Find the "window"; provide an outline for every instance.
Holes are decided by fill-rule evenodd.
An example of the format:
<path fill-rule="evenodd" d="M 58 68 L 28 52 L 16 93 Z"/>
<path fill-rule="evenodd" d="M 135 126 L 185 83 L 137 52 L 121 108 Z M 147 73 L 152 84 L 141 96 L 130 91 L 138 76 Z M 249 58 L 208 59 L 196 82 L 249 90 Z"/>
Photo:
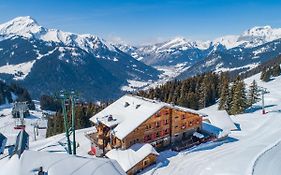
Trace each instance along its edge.
<path fill-rule="evenodd" d="M 155 124 L 155 125 L 157 128 L 160 127 L 160 122 L 158 120 Z"/>
<path fill-rule="evenodd" d="M 182 115 L 182 118 L 183 120 L 187 118 L 186 117 L 185 115 Z"/>
<path fill-rule="evenodd" d="M 149 161 L 150 160 L 146 159 L 143 161 L 143 166 L 147 166 Z"/>
<path fill-rule="evenodd" d="M 175 127 L 176 128 L 178 128 L 177 124 Z"/>
<path fill-rule="evenodd" d="M 168 134 L 168 129 L 165 129 L 164 132 L 166 134 Z"/>
<path fill-rule="evenodd" d="M 177 116 L 175 116 L 175 119 L 180 118 Z"/>
<path fill-rule="evenodd" d="M 168 125 L 168 120 L 165 120 L 164 123 L 164 125 Z"/>
<path fill-rule="evenodd" d="M 182 129 L 185 129 L 186 127 L 184 123 L 182 126 Z"/>
<path fill-rule="evenodd" d="M 189 124 L 191 127 L 193 125 L 193 121 L 190 121 Z"/>
<path fill-rule="evenodd" d="M 156 137 L 160 137 L 160 133 L 158 132 L 156 132 Z"/>
<path fill-rule="evenodd" d="M 151 136 L 149 135 L 148 135 L 144 137 L 144 141 L 148 141 L 151 140 Z"/>

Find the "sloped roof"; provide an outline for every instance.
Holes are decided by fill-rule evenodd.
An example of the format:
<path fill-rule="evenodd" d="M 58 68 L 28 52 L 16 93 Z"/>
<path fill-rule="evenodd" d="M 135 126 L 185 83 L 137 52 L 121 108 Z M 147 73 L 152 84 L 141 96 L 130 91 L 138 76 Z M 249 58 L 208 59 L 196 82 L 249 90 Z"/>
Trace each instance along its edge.
<path fill-rule="evenodd" d="M 123 170 L 127 172 L 129 170 L 134 167 L 134 166 L 145 158 L 150 154 L 159 155 L 155 149 L 154 150 L 153 146 L 147 143 L 146 144 L 142 144 L 138 143 L 133 145 L 129 148 L 125 150 L 123 150 L 113 149 L 106 154 L 107 157 L 111 159 L 115 160 L 119 163 Z"/>
<path fill-rule="evenodd" d="M 213 125 L 206 122 L 202 122 L 202 130 L 211 134 L 215 135 L 218 139 L 223 138 L 229 135 L 230 131 L 228 130 L 224 130 Z"/>
<path fill-rule="evenodd" d="M 207 114 L 206 118 L 210 121 L 211 124 L 224 130 L 233 131 L 231 130 L 236 130 L 237 128 L 236 126 L 228 114 L 225 110 L 210 110 L 210 108 L 207 108 L 199 110 Z"/>
<path fill-rule="evenodd" d="M 112 160 L 104 158 L 87 158 L 81 157 L 60 153 L 41 152 L 35 151 L 25 151 L 19 159 L 18 156 L 14 156 L 3 165 L 1 165 L 1 170 L 3 175 L 7 175 L 11 174 L 16 175 L 27 175 L 34 174 L 38 171 L 39 167 L 43 167 L 43 171 L 48 172 L 48 175 L 63 175 L 61 174 L 84 175 L 126 175 L 126 174 L 115 160 Z"/>
<path fill-rule="evenodd" d="M 164 107 L 168 107 L 201 115 L 205 115 L 198 112 L 198 111 L 178 106 L 173 105 L 155 100 L 153 100 L 133 95 L 124 95 L 116 101 L 103 110 L 98 113 L 89 119 L 93 122 L 96 123 L 100 122 L 104 124 L 109 127 L 117 126 L 113 129 L 114 135 L 120 139 L 125 138 L 128 134 L 162 108 Z"/>

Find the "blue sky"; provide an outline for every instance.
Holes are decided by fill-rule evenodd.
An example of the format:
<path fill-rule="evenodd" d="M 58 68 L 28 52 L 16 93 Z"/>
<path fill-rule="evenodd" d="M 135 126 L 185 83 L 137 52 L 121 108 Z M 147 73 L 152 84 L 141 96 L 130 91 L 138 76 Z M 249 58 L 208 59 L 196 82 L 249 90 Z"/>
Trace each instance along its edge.
<path fill-rule="evenodd" d="M 4 22 L 18 16 L 31 16 L 38 21 L 40 25 L 50 28 L 57 28 L 66 31 L 78 33 L 89 33 L 100 36 L 106 39 L 115 40 L 124 40 L 131 43 L 145 43 L 165 40 L 177 36 L 181 36 L 192 39 L 210 39 L 227 34 L 238 34 L 247 29 L 254 26 L 269 25 L 273 27 L 281 27 L 281 1 L 275 0 L 87 0 L 1 0 L 0 7 L 0 23 Z"/>

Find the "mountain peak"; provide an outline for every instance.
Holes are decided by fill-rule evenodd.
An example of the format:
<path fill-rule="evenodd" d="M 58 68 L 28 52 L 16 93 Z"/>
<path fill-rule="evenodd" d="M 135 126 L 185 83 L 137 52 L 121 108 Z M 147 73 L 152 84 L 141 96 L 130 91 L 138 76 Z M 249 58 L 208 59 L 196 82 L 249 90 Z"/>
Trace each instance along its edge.
<path fill-rule="evenodd" d="M 272 27 L 268 25 L 264 26 L 256 26 L 250 29 L 249 29 L 242 34 L 244 35 L 246 35 L 259 36 L 269 35 L 273 32 L 274 28 L 273 30 Z"/>
<path fill-rule="evenodd" d="M 36 20 L 35 20 L 30 16 L 20 16 L 22 17 L 17 17 L 7 22 L 0 25 L 0 34 L 8 36 L 12 35 L 16 35 L 25 37 L 30 38 L 34 38 L 49 42 L 53 42 L 62 43 L 69 46 L 78 46 L 88 52 L 96 52 L 97 48 L 108 49 L 112 51 L 115 51 L 115 49 L 112 45 L 107 43 L 106 41 L 95 36 L 90 34 L 76 34 L 55 29 L 51 29 L 45 28 L 39 25 Z"/>
<path fill-rule="evenodd" d="M 37 33 L 41 31 L 42 29 L 42 27 L 38 25 L 38 24 L 32 17 L 28 16 L 20 16 L 22 17 L 17 17 L 7 22 L 0 25 L 0 33 L 3 34 L 9 35 L 10 34 L 20 35 L 23 36 L 28 37 L 32 36 L 33 33 Z"/>
<path fill-rule="evenodd" d="M 34 24 L 32 23 L 37 24 L 38 24 L 36 20 L 30 16 L 20 16 L 15 18 L 9 21 L 12 22 L 20 22 L 24 24 Z"/>

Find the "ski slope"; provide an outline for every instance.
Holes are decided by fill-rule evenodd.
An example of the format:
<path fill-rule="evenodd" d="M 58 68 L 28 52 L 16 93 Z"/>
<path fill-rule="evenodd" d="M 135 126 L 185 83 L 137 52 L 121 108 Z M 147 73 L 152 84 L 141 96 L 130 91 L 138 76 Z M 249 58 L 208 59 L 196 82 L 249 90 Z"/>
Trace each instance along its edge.
<path fill-rule="evenodd" d="M 231 131 L 230 137 L 226 140 L 222 142 L 208 143 L 199 147 L 183 151 L 179 153 L 168 151 L 161 152 L 158 160 L 158 164 L 142 173 L 145 174 L 149 174 L 162 175 L 164 174 L 191 175 L 271 175 L 280 174 L 280 169 L 281 165 L 280 161 L 281 153 L 281 129 L 280 125 L 281 121 L 281 90 L 280 92 L 281 76 L 267 83 L 261 82 L 259 80 L 260 75 L 258 74 L 244 81 L 249 84 L 254 79 L 257 81 L 258 85 L 266 88 L 271 92 L 265 95 L 265 101 L 267 114 L 263 115 L 261 113 L 261 101 L 256 104 L 244 114 L 234 116 L 230 116 L 236 124 L 238 128 L 236 131 Z M 217 104 L 204 110 L 208 110 L 214 113 L 217 111 Z"/>

